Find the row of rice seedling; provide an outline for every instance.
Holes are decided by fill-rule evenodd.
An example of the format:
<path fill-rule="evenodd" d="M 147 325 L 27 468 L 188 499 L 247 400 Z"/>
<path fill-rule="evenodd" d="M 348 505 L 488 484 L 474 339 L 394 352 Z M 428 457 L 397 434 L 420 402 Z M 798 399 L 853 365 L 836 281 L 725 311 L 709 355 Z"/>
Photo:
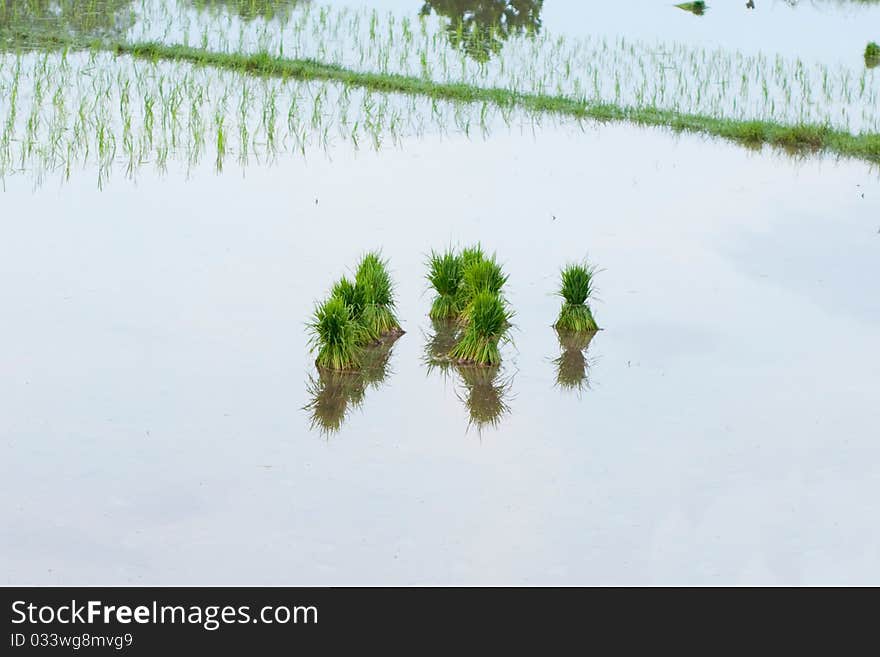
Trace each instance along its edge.
<path fill-rule="evenodd" d="M 462 326 L 465 332 L 450 351 L 450 356 L 463 361 L 486 365 L 494 365 L 500 362 L 499 343 L 507 339 L 512 313 L 503 295 L 503 289 L 508 278 L 494 255 L 487 257 L 480 244 L 458 252 L 450 248 L 443 252 L 432 252 L 429 258 L 427 279 L 435 294 L 429 315 L 433 320 L 450 320 Z M 567 265 L 561 270 L 561 286 L 557 294 L 563 298 L 563 304 L 554 326 L 560 330 L 578 332 L 594 332 L 599 330 L 589 303 L 594 293 L 595 268 L 586 261 Z"/>
<path fill-rule="evenodd" d="M 309 325 L 312 352 L 316 354 L 316 364 L 318 368 L 336 371 L 358 371 L 362 368 L 364 348 L 395 340 L 404 333 L 395 314 L 396 301 L 393 282 L 387 268 L 387 263 L 378 252 L 370 252 L 362 257 L 352 281 L 344 276 L 335 283 L 328 298 L 316 307 L 313 318 Z"/>
<path fill-rule="evenodd" d="M 124 58 L 96 51 L 0 53 L 0 177 L 27 170 L 37 177 L 43 172 L 56 172 L 65 178 L 78 168 L 97 167 L 100 180 L 106 179 L 114 165 L 122 165 L 127 176 L 133 177 L 148 164 L 162 171 L 175 158 L 192 168 L 207 160 L 221 171 L 229 159 L 245 167 L 251 161 L 270 162 L 284 155 L 306 156 L 311 152 L 325 153 L 342 142 L 356 149 L 363 147 L 374 149 L 401 144 L 403 137 L 453 133 L 486 137 L 500 127 L 528 127 L 538 120 L 537 116 L 484 103 L 451 103 L 418 96 L 399 96 L 335 83 L 311 82 L 280 78 L 264 78 L 186 62 Z"/>
<path fill-rule="evenodd" d="M 438 82 L 502 88 L 521 93 L 563 95 L 583 102 L 612 104 L 616 106 L 700 114 L 736 120 L 775 120 L 790 123 L 826 124 L 839 129 L 877 132 L 880 127 L 880 80 L 868 70 L 841 63 L 832 65 L 763 53 L 751 54 L 674 43 L 652 42 L 602 36 L 571 38 L 545 31 L 525 30 L 510 35 L 490 58 L 473 58 L 473 49 L 455 46 L 468 41 L 450 37 L 449 25 L 430 15 L 414 18 L 367 9 L 333 8 L 303 4 L 294 11 L 266 20 L 244 21 L 229 13 L 201 12 L 176 0 L 160 0 L 142 7 L 137 23 L 125 34 L 129 42 L 158 42 L 196 45 L 219 53 L 305 59 L 390 75 L 405 75 Z"/>
<path fill-rule="evenodd" d="M 745 141 L 817 148 L 833 142 L 838 151 L 876 159 L 876 135 L 829 134 L 832 126 L 877 132 L 880 127 L 880 79 L 869 70 L 836 69 L 778 57 L 700 50 L 676 44 L 653 44 L 601 37 L 572 40 L 528 32 L 510 38 L 491 61 L 476 63 L 449 45 L 447 31 L 428 16 L 415 21 L 363 10 L 299 7 L 294 11 L 275 11 L 251 1 L 223 3 L 241 10 L 216 12 L 217 3 L 161 0 L 136 3 L 62 2 L 60 14 L 48 12 L 38 0 L 29 0 L 7 11 L 16 26 L 29 9 L 43 17 L 40 30 L 61 31 L 63 47 L 51 53 L 35 54 L 14 39 L 0 61 L 0 176 L 23 169 L 68 173 L 79 164 L 97 163 L 100 182 L 120 160 L 130 176 L 147 162 L 163 170 L 169 159 L 179 155 L 190 167 L 212 155 L 218 170 L 233 155 L 243 165 L 312 149 L 329 150 L 337 140 L 377 147 L 428 130 L 488 133 L 494 121 L 533 123 L 548 109 L 575 117 L 624 120 L 703 131 Z M 115 24 L 125 42 L 106 38 L 87 42 L 93 47 L 134 54 L 134 59 L 94 51 L 76 51 L 71 31 L 104 36 Z M 288 79 L 298 71 L 340 81 L 336 84 L 304 82 Z M 118 17 L 111 23 L 89 16 L 110 4 Z M 373 88 L 395 88 L 407 96 L 375 93 Z M 70 25 L 66 31 L 56 24 L 64 17 Z M 319 62 L 349 66 L 352 70 L 329 67 Z M 290 58 L 315 57 L 319 63 Z M 786 122 L 801 130 L 785 131 Z"/>
<path fill-rule="evenodd" d="M 503 289 L 508 278 L 494 255 L 488 257 L 479 244 L 459 251 L 449 249 L 442 253 L 432 252 L 428 264 L 429 272 L 427 278 L 436 295 L 429 314 L 432 319 L 456 321 L 461 327 L 461 334 L 449 355 L 453 360 L 480 365 L 498 365 L 501 360 L 499 344 L 509 340 L 510 320 L 513 314 L 503 294 Z"/>

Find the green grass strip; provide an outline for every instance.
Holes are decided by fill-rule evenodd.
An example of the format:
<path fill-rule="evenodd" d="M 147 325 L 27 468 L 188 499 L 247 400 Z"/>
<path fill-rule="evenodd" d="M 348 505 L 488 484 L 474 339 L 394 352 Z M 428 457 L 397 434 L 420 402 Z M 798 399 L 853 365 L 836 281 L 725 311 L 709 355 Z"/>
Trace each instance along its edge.
<path fill-rule="evenodd" d="M 591 103 L 559 95 L 522 93 L 502 88 L 488 88 L 459 83 L 443 83 L 411 76 L 360 71 L 308 59 L 292 59 L 272 56 L 265 53 L 251 55 L 219 53 L 181 45 L 168 45 L 156 42 L 124 43 L 93 42 L 88 46 L 140 58 L 180 61 L 255 75 L 335 82 L 380 92 L 423 96 L 446 101 L 472 103 L 491 103 L 501 107 L 518 108 L 537 113 L 549 113 L 604 122 L 620 121 L 645 126 L 670 128 L 674 131 L 704 134 L 755 147 L 768 144 L 793 153 L 823 152 L 880 163 L 880 133 L 854 134 L 822 125 L 811 124 L 791 125 L 770 121 L 732 119 L 653 108 L 635 108 L 606 103 Z M 49 37 L 57 45 L 72 45 L 64 39 Z M 49 45 L 44 38 L 41 45 Z"/>

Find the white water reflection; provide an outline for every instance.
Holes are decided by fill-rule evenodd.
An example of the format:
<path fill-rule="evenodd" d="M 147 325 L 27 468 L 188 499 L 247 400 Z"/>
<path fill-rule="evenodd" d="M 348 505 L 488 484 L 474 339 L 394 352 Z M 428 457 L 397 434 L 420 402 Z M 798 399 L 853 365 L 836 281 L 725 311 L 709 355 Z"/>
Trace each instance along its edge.
<path fill-rule="evenodd" d="M 812 158 L 801 163 L 711 142 L 616 126 L 586 133 L 548 128 L 533 136 L 501 135 L 488 142 L 424 137 L 395 150 L 291 161 L 237 172 L 116 179 L 99 193 L 90 174 L 32 193 L 26 180 L 9 179 L 0 226 L 0 298 L 7 319 L 0 327 L 0 445 L 0 511 L 5 583 L 567 583 L 878 583 L 877 463 L 878 313 L 870 282 L 880 277 L 880 183 L 867 165 Z M 515 374 L 510 412 L 476 436 L 455 385 L 425 373 L 422 329 L 429 330 L 423 261 L 430 248 L 479 240 L 493 248 L 510 273 L 510 300 L 517 312 L 516 347 L 504 350 L 505 367 Z M 400 315 L 408 332 L 395 344 L 390 374 L 329 441 L 309 427 L 307 379 L 314 371 L 303 323 L 340 266 L 381 245 L 399 283 Z M 556 281 L 559 265 L 586 254 L 602 268 L 596 317 L 605 329 L 590 344 L 590 389 L 573 396 L 557 386 Z"/>

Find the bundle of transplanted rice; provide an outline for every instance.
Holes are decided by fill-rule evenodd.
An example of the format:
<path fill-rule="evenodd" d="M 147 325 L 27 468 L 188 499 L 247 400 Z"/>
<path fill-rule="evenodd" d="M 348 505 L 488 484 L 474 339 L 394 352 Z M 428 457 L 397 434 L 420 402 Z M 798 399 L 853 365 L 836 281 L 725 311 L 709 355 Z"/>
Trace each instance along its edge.
<path fill-rule="evenodd" d="M 429 315 L 432 320 L 441 320 L 458 318 L 461 313 L 460 287 L 462 278 L 462 261 L 461 256 L 448 249 L 445 253 L 432 252 L 428 260 L 429 272 L 427 278 L 436 295 L 433 301 Z"/>
<path fill-rule="evenodd" d="M 362 296 L 362 303 L 359 320 L 369 333 L 380 337 L 397 337 L 403 333 L 394 312 L 395 304 L 395 298 L 392 280 L 387 269 L 387 263 L 377 252 L 370 252 L 363 257 L 356 272 L 354 284 Z"/>
<path fill-rule="evenodd" d="M 563 304 L 557 320 L 554 325 L 556 329 L 579 332 L 595 331 L 599 329 L 588 303 L 593 293 L 593 286 L 594 268 L 586 263 L 566 265 L 561 272 L 561 286 L 558 293 L 563 299 Z"/>
<path fill-rule="evenodd" d="M 332 288 L 329 299 L 318 306 L 310 324 L 312 352 L 317 352 L 316 365 L 320 368 L 343 371 L 360 370 L 364 360 L 365 348 L 385 342 L 392 342 L 403 333 L 394 312 L 395 302 L 393 284 L 387 269 L 387 264 L 375 251 L 365 255 L 359 264 L 353 281 L 343 276 Z"/>
<path fill-rule="evenodd" d="M 864 55 L 865 65 L 870 68 L 874 68 L 880 65 L 880 44 L 871 41 L 866 47 Z"/>
<path fill-rule="evenodd" d="M 674 5 L 680 9 L 684 10 L 699 16 L 703 15 L 707 11 L 707 6 L 704 0 L 699 0 L 692 2 L 687 2 Z"/>
<path fill-rule="evenodd" d="M 503 290 L 508 278 L 494 256 L 490 258 L 482 257 L 467 261 L 463 268 L 462 281 L 460 287 L 461 318 L 465 324 L 469 321 L 471 307 L 476 297 L 483 292 L 487 292 L 497 297 L 503 301 Z"/>
<path fill-rule="evenodd" d="M 509 310 L 506 303 L 497 292 L 483 290 L 476 293 L 467 306 L 466 322 L 459 341 L 450 352 L 450 357 L 461 363 L 488 366 L 497 365 L 502 361 L 498 344 L 509 340 L 508 333 L 512 314 Z"/>
<path fill-rule="evenodd" d="M 332 296 L 315 309 L 313 320 L 309 325 L 312 334 L 311 341 L 312 351 L 317 353 L 316 363 L 318 367 L 332 370 L 351 371 L 358 369 L 360 362 L 361 338 L 363 331 L 351 314 L 349 309 L 340 297 Z"/>
<path fill-rule="evenodd" d="M 429 315 L 433 320 L 456 319 L 466 323 L 469 313 L 469 307 L 477 292 L 486 291 L 500 295 L 508 278 L 494 256 L 487 257 L 479 244 L 465 249 L 458 253 L 450 249 L 442 253 L 432 252 L 428 262 L 429 270 L 427 278 L 436 294 Z"/>
<path fill-rule="evenodd" d="M 511 314 L 502 292 L 508 278 L 494 256 L 487 256 L 478 244 L 456 252 L 450 249 L 442 253 L 432 252 L 428 262 L 429 272 L 427 277 L 436 294 L 429 315 L 435 321 L 454 321 L 461 327 L 457 340 L 448 353 L 448 359 L 455 362 L 483 365 L 492 365 L 500 362 L 499 343 L 506 340 Z"/>

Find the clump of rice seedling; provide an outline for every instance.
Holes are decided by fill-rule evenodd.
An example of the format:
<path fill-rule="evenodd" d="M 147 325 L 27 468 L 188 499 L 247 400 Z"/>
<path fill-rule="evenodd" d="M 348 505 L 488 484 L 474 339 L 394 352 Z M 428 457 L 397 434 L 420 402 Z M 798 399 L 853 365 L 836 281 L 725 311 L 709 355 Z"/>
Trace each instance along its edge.
<path fill-rule="evenodd" d="M 466 311 L 468 305 L 479 292 L 487 291 L 496 295 L 500 295 L 508 277 L 494 257 L 488 258 L 475 259 L 463 268 L 461 287 L 463 303 Z"/>
<path fill-rule="evenodd" d="M 366 344 L 380 340 L 381 336 L 375 329 L 374 325 L 368 325 L 362 320 L 365 306 L 365 295 L 363 289 L 347 278 L 343 276 L 333 287 L 331 291 L 331 297 L 340 299 L 345 305 L 351 318 L 356 323 L 356 339 L 359 344 Z"/>
<path fill-rule="evenodd" d="M 472 264 L 481 261 L 485 259 L 485 255 L 480 244 L 462 249 L 460 256 L 463 268 L 467 268 Z"/>
<path fill-rule="evenodd" d="M 309 325 L 311 332 L 311 349 L 318 352 L 316 363 L 319 368 L 344 371 L 360 370 L 364 364 L 362 360 L 363 348 L 371 344 L 382 343 L 390 344 L 403 333 L 393 311 L 395 303 L 393 285 L 384 260 L 375 251 L 362 257 L 353 281 L 343 276 L 332 288 L 329 299 L 316 308 L 314 319 Z"/>
<path fill-rule="evenodd" d="M 450 356 L 460 362 L 481 365 L 498 365 L 501 361 L 499 343 L 503 340 L 509 340 L 507 333 L 509 329 L 511 314 L 501 296 L 488 290 L 481 290 L 473 298 L 468 306 L 467 323 L 460 340 L 450 352 Z"/>
<path fill-rule="evenodd" d="M 675 6 L 680 9 L 684 10 L 699 16 L 704 14 L 707 8 L 707 6 L 704 0 L 695 0 L 697 1 L 677 4 Z"/>
<path fill-rule="evenodd" d="M 564 300 L 559 316 L 554 326 L 558 329 L 581 332 L 588 331 L 595 331 L 599 329 L 588 303 L 593 293 L 593 284 L 594 268 L 584 262 L 583 264 L 571 264 L 564 267 L 561 273 L 561 286 L 558 293 Z"/>
<path fill-rule="evenodd" d="M 458 255 L 450 249 L 441 254 L 432 252 L 428 262 L 429 268 L 428 279 L 436 294 L 429 316 L 433 319 L 457 319 L 466 324 L 469 313 L 469 307 L 478 292 L 487 291 L 500 296 L 508 277 L 493 256 L 487 257 L 479 244 L 463 249 Z"/>
<path fill-rule="evenodd" d="M 349 310 L 353 318 L 357 318 L 361 315 L 364 305 L 364 296 L 363 289 L 358 287 L 353 281 L 344 276 L 332 287 L 331 296 L 340 298 Z"/>
<path fill-rule="evenodd" d="M 880 45 L 875 42 L 870 42 L 867 46 L 864 55 L 866 66 L 872 68 L 880 65 Z"/>
<path fill-rule="evenodd" d="M 445 253 L 432 252 L 428 262 L 429 266 L 428 281 L 437 293 L 428 316 L 435 320 L 457 318 L 461 312 L 461 304 L 460 287 L 462 280 L 462 257 L 447 249 Z"/>
<path fill-rule="evenodd" d="M 348 308 L 340 297 L 332 297 L 315 308 L 313 320 L 309 325 L 311 333 L 311 347 L 313 352 L 317 351 L 316 365 L 320 368 L 345 371 L 356 370 L 360 363 L 359 329 Z"/>
<path fill-rule="evenodd" d="M 392 335 L 401 335 L 403 332 L 394 313 L 395 302 L 393 284 L 387 269 L 387 263 L 375 252 L 370 252 L 363 257 L 358 267 L 355 277 L 355 286 L 361 289 L 363 296 L 363 308 L 361 312 L 360 321 L 370 333 L 381 336 Z"/>

